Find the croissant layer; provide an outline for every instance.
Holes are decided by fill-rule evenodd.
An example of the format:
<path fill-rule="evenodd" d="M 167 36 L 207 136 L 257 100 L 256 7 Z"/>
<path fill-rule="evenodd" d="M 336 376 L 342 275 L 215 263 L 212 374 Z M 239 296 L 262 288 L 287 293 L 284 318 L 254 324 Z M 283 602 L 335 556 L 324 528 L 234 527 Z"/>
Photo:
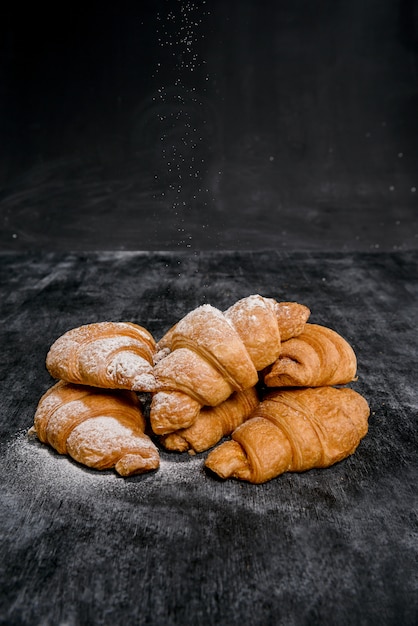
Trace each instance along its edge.
<path fill-rule="evenodd" d="M 300 335 L 282 343 L 281 352 L 277 360 L 264 372 L 264 382 L 269 387 L 284 387 L 327 386 L 343 384 L 353 381 L 356 376 L 357 363 L 356 356 L 351 346 L 345 339 L 332 329 L 319 325 L 307 323 L 303 331 Z"/>
<path fill-rule="evenodd" d="M 128 322 L 99 322 L 82 326 L 68 331 L 54 342 L 47 355 L 46 366 L 53 378 L 73 383 L 115 389 L 127 389 L 137 391 L 153 391 L 155 387 L 155 380 L 153 372 L 153 361 L 156 345 L 152 336 L 144 327 Z"/>
<path fill-rule="evenodd" d="M 154 372 L 156 383 L 156 392 L 151 405 L 150 417 L 152 430 L 159 435 L 165 435 L 191 426 L 204 406 L 216 407 L 225 401 L 235 392 L 240 392 L 255 386 L 259 378 L 258 372 L 276 360 L 280 353 L 282 328 L 285 337 L 302 332 L 310 313 L 308 308 L 297 303 L 279 303 L 271 298 L 265 298 L 259 295 L 252 295 L 240 300 L 224 312 L 210 305 L 203 305 L 190 312 L 167 332 L 157 345 Z"/>
<path fill-rule="evenodd" d="M 189 427 L 169 434 L 161 438 L 161 442 L 166 449 L 182 452 L 187 451 L 202 452 L 214 446 L 221 438 L 230 434 L 253 413 L 259 403 L 258 394 L 253 386 L 245 391 L 235 392 L 226 400 L 216 407 L 206 407 L 202 408 L 194 423 Z"/>
<path fill-rule="evenodd" d="M 327 467 L 345 458 L 353 453 L 368 430 L 369 407 L 366 401 L 360 394 L 349 388 L 318 387 L 314 388 L 287 390 L 271 392 L 259 405 L 252 417 L 236 429 L 232 434 L 232 440 L 225 442 L 210 452 L 206 460 L 206 467 L 216 473 L 222 478 L 236 478 L 255 483 L 263 483 L 287 471 L 299 472 L 314 468 Z"/>
<path fill-rule="evenodd" d="M 101 469 L 115 468 L 118 473 L 123 476 L 138 474 L 158 468 L 159 464 L 159 454 L 156 447 L 148 436 L 144 433 L 145 421 L 137 395 L 133 392 L 127 391 L 101 390 L 83 385 L 77 385 L 59 381 L 43 395 L 39 402 L 34 419 L 34 429 L 39 440 L 50 445 L 59 453 L 68 455 L 78 462 L 92 468 Z"/>

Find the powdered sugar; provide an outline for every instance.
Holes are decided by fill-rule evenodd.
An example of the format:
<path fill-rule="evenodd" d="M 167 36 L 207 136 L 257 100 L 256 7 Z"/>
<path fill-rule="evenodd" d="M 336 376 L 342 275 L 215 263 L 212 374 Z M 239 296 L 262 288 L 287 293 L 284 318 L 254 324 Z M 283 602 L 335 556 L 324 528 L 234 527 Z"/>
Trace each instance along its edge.
<path fill-rule="evenodd" d="M 277 312 L 279 312 L 281 317 L 283 317 L 289 319 L 294 315 L 294 307 L 292 306 L 288 303 L 276 303 L 276 308 Z"/>
<path fill-rule="evenodd" d="M 69 497 L 73 496 L 77 499 L 83 499 L 84 495 L 107 483 L 112 484 L 118 476 L 112 472 L 100 472 L 96 470 L 90 470 L 86 467 L 75 462 L 68 455 L 61 455 L 49 446 L 41 443 L 36 436 L 21 432 L 10 442 L 6 449 L 5 466 L 10 468 L 10 471 L 22 476 L 21 489 L 32 491 L 47 490 L 51 498 L 64 496 Z"/>
<path fill-rule="evenodd" d="M 252 295 L 237 301 L 237 302 L 226 310 L 224 314 L 227 318 L 228 316 L 233 313 L 234 317 L 244 317 L 246 318 L 251 315 L 256 315 L 256 313 L 260 308 L 265 309 L 271 307 L 271 303 L 275 301 L 268 298 L 265 298 L 257 294 Z"/>
<path fill-rule="evenodd" d="M 131 359 L 131 364 L 134 364 L 136 360 L 140 359 L 146 363 L 150 363 L 144 357 L 144 350 L 142 350 L 142 345 L 130 337 L 122 336 L 115 336 L 98 339 L 80 350 L 80 365 L 86 372 L 99 374 L 104 364 L 111 354 L 116 354 L 122 350 L 129 353 L 127 364 Z"/>
<path fill-rule="evenodd" d="M 110 379 L 118 386 L 125 388 L 132 389 L 136 391 L 153 391 L 155 387 L 155 381 L 152 367 L 149 362 L 131 350 L 124 350 L 117 352 L 107 366 L 106 371 Z"/>
<path fill-rule="evenodd" d="M 112 450 L 121 449 L 126 446 L 134 448 L 138 445 L 138 449 L 146 447 L 156 448 L 148 437 L 138 433 L 122 424 L 115 418 L 111 416 L 101 416 L 92 418 L 78 425 L 72 432 L 69 439 L 76 433 L 78 437 L 83 438 L 85 442 L 86 447 L 93 448 L 97 446 L 97 442 L 100 442 L 100 448 L 106 453 L 110 453 Z"/>
<path fill-rule="evenodd" d="M 47 423 L 47 436 L 48 440 L 53 447 L 63 454 L 66 450 L 66 444 L 65 437 L 62 436 L 67 430 L 69 426 L 73 424 L 75 415 L 79 419 L 85 418 L 89 412 L 83 400 L 74 400 L 60 405 L 50 416 Z"/>
<path fill-rule="evenodd" d="M 130 380 L 145 373 L 150 376 L 152 372 L 152 365 L 155 343 L 151 335 L 144 329 L 129 323 L 119 323 L 104 322 L 83 326 L 70 330 L 59 338 L 51 347 L 47 356 L 47 368 L 54 377 L 76 383 L 83 383 L 87 382 L 98 386 L 131 388 Z M 150 379 L 146 378 L 147 387 L 143 390 L 151 390 Z M 117 361 L 118 367 L 110 362 L 114 357 Z M 139 391 L 138 385 L 142 382 L 139 378 L 135 389 Z M 110 380 L 105 380 L 107 372 Z M 115 380 L 111 379 L 114 373 Z M 117 379 L 119 375 L 122 382 Z"/>
<path fill-rule="evenodd" d="M 218 309 L 208 304 L 200 306 L 193 310 L 178 322 L 173 332 L 175 337 L 182 336 L 193 338 L 199 345 L 202 341 L 205 345 L 209 340 L 210 344 L 217 341 L 221 345 L 224 339 L 225 326 L 230 332 L 230 326 L 227 321 L 222 312 Z M 203 336 L 200 329 L 205 328 L 205 333 Z"/>
<path fill-rule="evenodd" d="M 162 482 L 176 486 L 184 484 L 199 484 L 199 478 L 205 475 L 203 460 L 201 455 L 167 453 L 160 456 L 160 475 Z"/>
<path fill-rule="evenodd" d="M 187 395 L 181 392 L 171 391 L 168 392 L 160 391 L 153 396 L 150 414 L 152 428 L 155 433 L 162 434 L 190 426 L 196 418 L 201 408 L 201 404 Z"/>
<path fill-rule="evenodd" d="M 166 347 L 164 348 L 162 348 L 155 353 L 154 358 L 154 365 L 167 356 L 171 352 L 170 348 Z"/>
<path fill-rule="evenodd" d="M 148 448 L 156 451 L 156 447 L 148 437 L 123 425 L 113 417 L 103 416 L 87 420 L 79 425 L 72 431 L 67 440 L 67 448 L 71 456 L 76 459 L 82 459 L 86 465 L 93 467 L 112 458 L 118 460 L 125 451 L 142 453 Z"/>
<path fill-rule="evenodd" d="M 153 409 L 160 411 L 166 411 L 171 409 L 173 402 L 172 398 L 174 394 L 171 392 L 158 391 L 153 397 L 152 401 Z M 175 397 L 180 397 L 178 392 Z"/>
<path fill-rule="evenodd" d="M 145 497 L 147 491 L 143 492 L 144 489 L 159 489 L 166 484 L 180 489 L 183 484 L 195 484 L 208 479 L 205 473 L 202 455 L 174 454 L 160 450 L 160 468 L 154 471 L 126 479 L 121 478 L 114 470 L 103 470 L 91 469 L 75 461 L 67 455 L 61 455 L 49 446 L 41 443 L 34 434 L 30 435 L 26 431 L 17 433 L 4 449 L 3 461 L 5 468 L 16 476 L 20 476 L 21 491 L 47 492 L 49 498 L 73 498 L 77 501 L 89 500 L 92 496 L 96 501 L 101 491 L 105 498 L 115 490 L 119 494 L 127 490 L 138 490 L 138 497 Z M 151 440 L 148 445 L 155 446 Z"/>

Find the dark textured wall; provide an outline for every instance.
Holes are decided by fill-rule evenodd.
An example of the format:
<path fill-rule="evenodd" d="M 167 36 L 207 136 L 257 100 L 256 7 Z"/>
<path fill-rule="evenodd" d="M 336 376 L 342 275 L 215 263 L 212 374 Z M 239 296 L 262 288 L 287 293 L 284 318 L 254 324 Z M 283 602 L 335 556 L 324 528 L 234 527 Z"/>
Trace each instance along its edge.
<path fill-rule="evenodd" d="M 94 2 L 85 6 L 47 7 L 37 4 L 22 9 L 17 5 L 6 8 L 0 26 L 0 244 L 3 249 L 49 248 L 192 249 L 210 248 L 403 249 L 417 246 L 418 151 L 417 0 L 318 1 L 206 1 L 186 2 L 162 0 L 105 5 Z"/>

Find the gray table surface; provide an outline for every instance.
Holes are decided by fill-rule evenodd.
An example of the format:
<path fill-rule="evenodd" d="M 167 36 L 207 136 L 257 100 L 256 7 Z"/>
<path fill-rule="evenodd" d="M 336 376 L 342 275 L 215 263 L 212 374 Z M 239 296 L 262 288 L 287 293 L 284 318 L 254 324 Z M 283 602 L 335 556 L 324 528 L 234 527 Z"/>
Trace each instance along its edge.
<path fill-rule="evenodd" d="M 1 338 L 0 449 L 0 623 L 9 625 L 226 624 L 246 626 L 323 624 L 356 625 L 418 623 L 417 372 L 418 252 L 370 253 L 280 253 L 268 250 L 256 252 L 124 252 L 0 254 L 0 334 Z M 161 469 L 148 475 L 122 479 L 112 471 L 99 472 L 82 467 L 27 436 L 40 395 L 53 383 L 44 366 L 49 345 L 64 331 L 84 323 L 107 320 L 137 321 L 159 338 L 169 326 L 195 306 L 207 302 L 222 308 L 251 293 L 302 302 L 311 308 L 311 321 L 331 326 L 349 340 L 357 353 L 359 380 L 351 385 L 368 399 L 371 409 L 369 432 L 354 455 L 329 469 L 284 475 L 262 485 L 217 480 L 203 470 L 204 453 L 193 457 L 161 451 Z"/>

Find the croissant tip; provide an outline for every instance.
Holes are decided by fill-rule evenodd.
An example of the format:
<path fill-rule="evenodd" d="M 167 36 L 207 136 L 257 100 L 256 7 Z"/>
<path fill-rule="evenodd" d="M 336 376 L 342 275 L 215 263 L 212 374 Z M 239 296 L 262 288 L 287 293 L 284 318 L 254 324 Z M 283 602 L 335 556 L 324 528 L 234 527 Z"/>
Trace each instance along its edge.
<path fill-rule="evenodd" d="M 115 464 L 115 469 L 118 474 L 125 477 L 136 475 L 159 469 L 160 462 L 158 452 L 146 456 L 139 454 L 126 454 Z"/>
<path fill-rule="evenodd" d="M 128 389 L 139 392 L 142 391 L 147 392 L 155 391 L 156 383 L 151 365 L 141 357 L 132 356 L 132 353 L 126 352 L 117 355 L 108 366 L 107 371 L 108 376 L 114 381 L 115 386 Z"/>
<path fill-rule="evenodd" d="M 230 440 L 223 443 L 219 446 L 211 451 L 205 461 L 205 467 L 216 475 L 221 479 L 225 479 L 231 477 L 235 477 L 237 471 L 242 470 L 243 466 L 245 467 L 245 458 L 241 446 L 235 441 Z"/>
<path fill-rule="evenodd" d="M 155 378 L 153 374 L 142 374 L 134 378 L 132 385 L 132 390 L 138 392 L 156 392 L 156 382 Z"/>
<path fill-rule="evenodd" d="M 165 449 L 170 451 L 181 452 L 190 452 L 190 446 L 186 439 L 185 440 L 182 436 L 175 432 L 164 435 L 161 436 L 160 440 Z"/>

